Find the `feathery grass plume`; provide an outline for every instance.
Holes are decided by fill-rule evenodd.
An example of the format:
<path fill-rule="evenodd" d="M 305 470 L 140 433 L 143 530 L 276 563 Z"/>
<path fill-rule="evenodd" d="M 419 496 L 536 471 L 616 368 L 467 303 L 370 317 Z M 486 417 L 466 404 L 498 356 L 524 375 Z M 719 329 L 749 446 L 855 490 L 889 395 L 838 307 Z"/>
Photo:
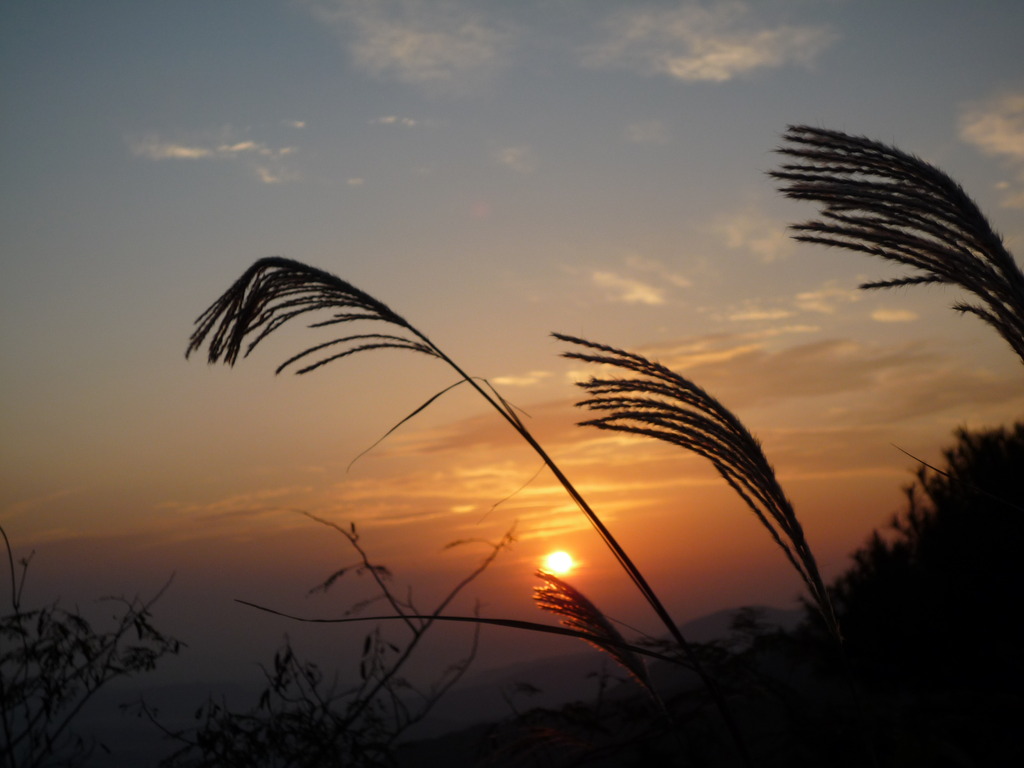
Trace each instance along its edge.
<path fill-rule="evenodd" d="M 267 336 L 286 322 L 305 313 L 323 310 L 334 312 L 333 316 L 310 327 L 320 327 L 355 321 L 380 321 L 398 329 L 398 333 L 358 333 L 310 347 L 287 360 L 277 368 L 278 372 L 299 360 L 337 345 L 342 345 L 341 352 L 332 352 L 296 372 L 305 373 L 345 356 L 373 349 L 406 349 L 440 359 L 450 367 L 500 414 L 534 450 L 585 515 L 664 624 L 684 649 L 688 645 L 659 599 L 628 555 L 579 492 L 529 431 L 513 407 L 488 384 L 487 388 L 470 376 L 421 332 L 383 303 L 328 272 L 282 257 L 267 257 L 258 260 L 215 302 L 198 319 L 185 357 L 208 343 L 208 362 L 234 365 L 240 354 L 245 357 Z M 440 396 L 435 395 L 413 415 Z"/>
<path fill-rule="evenodd" d="M 926 284 L 954 284 L 980 299 L 977 303 L 958 302 L 952 307 L 959 312 L 974 314 L 995 328 L 1024 362 L 1024 274 L 976 204 L 954 180 L 935 167 L 914 156 L 878 142 L 835 131 L 792 125 L 783 136 L 788 144 L 775 151 L 797 160 L 768 174 L 784 183 L 779 189 L 789 198 L 822 203 L 819 219 L 791 226 L 798 241 L 848 249 L 907 265 L 919 271 L 899 279 L 862 283 L 862 290 Z"/>
<path fill-rule="evenodd" d="M 547 571 L 538 570 L 536 574 L 545 584 L 534 588 L 534 598 L 539 608 L 559 616 L 564 626 L 586 633 L 588 642 L 607 653 L 633 676 L 635 680 L 651 692 L 651 687 L 643 660 L 631 651 L 620 633 L 606 616 L 588 599 L 568 583 Z"/>
<path fill-rule="evenodd" d="M 700 387 L 669 369 L 642 356 L 556 332 L 555 338 L 589 350 L 564 352 L 563 357 L 628 370 L 634 375 L 626 378 L 591 378 L 578 384 L 590 396 L 576 405 L 605 414 L 580 423 L 585 426 L 646 436 L 680 446 L 708 459 L 763 524 L 799 574 L 830 631 L 838 638 L 839 632 L 831 602 L 801 525 L 759 443 L 734 414 Z"/>
<path fill-rule="evenodd" d="M 304 358 L 340 344 L 341 352 L 333 351 L 296 371 L 303 374 L 345 356 L 373 349 L 406 349 L 440 359 L 499 413 L 541 459 L 589 521 L 671 635 L 713 697 L 745 765 L 751 764 L 745 744 L 725 701 L 680 630 L 647 580 L 593 509 L 524 424 L 514 408 L 487 383 L 470 376 L 424 334 L 381 302 L 332 274 L 284 257 L 268 257 L 257 260 L 225 293 L 198 318 L 185 357 L 208 343 L 208 362 L 234 364 L 244 348 L 244 357 L 279 326 L 305 313 L 323 310 L 335 312 L 328 320 L 312 324 L 313 328 L 358 321 L 381 321 L 398 330 L 393 333 L 356 333 L 310 347 L 280 364 L 278 372 Z"/>
<path fill-rule="evenodd" d="M 207 337 L 212 334 L 208 347 L 208 362 L 215 363 L 221 361 L 234 365 L 243 349 L 245 357 L 267 336 L 290 319 L 306 313 L 326 309 L 335 312 L 330 319 L 315 323 L 309 327 L 321 327 L 363 320 L 384 322 L 405 331 L 402 335 L 390 333 L 361 333 L 343 337 L 311 347 L 288 359 L 277 368 L 278 372 L 306 357 L 342 344 L 341 352 L 333 352 L 300 369 L 297 373 L 306 373 L 334 360 L 362 351 L 385 348 L 406 349 L 437 357 L 437 351 L 418 334 L 407 321 L 384 304 L 336 276 L 296 261 L 279 257 L 268 257 L 257 261 L 212 305 L 198 319 L 185 357 L 202 346 Z"/>

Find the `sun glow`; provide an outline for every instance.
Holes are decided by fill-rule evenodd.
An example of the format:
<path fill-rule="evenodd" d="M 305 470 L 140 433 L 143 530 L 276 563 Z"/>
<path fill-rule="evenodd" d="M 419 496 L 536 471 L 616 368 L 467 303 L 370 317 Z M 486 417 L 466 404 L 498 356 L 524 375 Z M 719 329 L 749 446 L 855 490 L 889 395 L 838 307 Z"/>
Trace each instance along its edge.
<path fill-rule="evenodd" d="M 557 551 L 546 556 L 544 560 L 544 570 L 557 575 L 564 575 L 569 573 L 573 568 L 575 563 L 571 555 L 563 551 Z"/>

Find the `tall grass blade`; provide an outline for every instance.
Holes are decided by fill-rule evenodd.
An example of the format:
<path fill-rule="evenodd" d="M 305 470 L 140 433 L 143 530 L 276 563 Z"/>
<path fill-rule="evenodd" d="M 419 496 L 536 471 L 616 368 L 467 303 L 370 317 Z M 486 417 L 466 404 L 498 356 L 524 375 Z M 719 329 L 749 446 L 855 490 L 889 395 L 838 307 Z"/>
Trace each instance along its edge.
<path fill-rule="evenodd" d="M 580 493 L 526 427 L 515 408 L 486 382 L 486 389 L 420 331 L 382 302 L 332 274 L 290 259 L 279 257 L 267 257 L 258 260 L 218 299 L 198 318 L 185 357 L 207 344 L 209 363 L 224 362 L 233 366 L 240 355 L 246 356 L 267 336 L 289 320 L 311 312 L 330 311 L 334 313 L 330 319 L 312 324 L 316 327 L 359 321 L 382 321 L 397 330 L 394 334 L 354 334 L 310 347 L 291 357 L 278 367 L 279 372 L 293 363 L 335 345 L 342 345 L 342 351 L 330 354 L 298 370 L 302 374 L 345 356 L 373 349 L 406 349 L 441 359 L 495 409 L 538 455 L 588 519 L 673 637 L 685 648 L 687 643 L 655 593 L 634 563 Z"/>
<path fill-rule="evenodd" d="M 198 318 L 185 357 L 208 343 L 208 362 L 234 364 L 240 355 L 248 355 L 262 340 L 291 319 L 316 311 L 333 311 L 331 319 L 311 324 L 311 328 L 361 321 L 385 322 L 395 332 L 378 334 L 356 333 L 310 347 L 286 360 L 277 371 L 337 345 L 342 350 L 323 356 L 296 371 L 302 374 L 349 355 L 375 349 L 404 349 L 434 357 L 444 362 L 494 408 L 544 462 L 556 479 L 584 514 L 671 635 L 714 698 L 745 765 L 750 765 L 749 753 L 725 701 L 712 679 L 707 675 L 691 647 L 647 580 L 587 501 L 523 423 L 513 406 L 489 385 L 482 386 L 425 335 L 388 306 L 336 276 L 293 260 L 280 257 L 267 257 L 256 261 L 237 281 Z"/>
<path fill-rule="evenodd" d="M 467 623 L 508 628 L 575 638 L 594 644 L 602 643 L 610 646 L 617 645 L 624 651 L 677 665 L 684 664 L 679 657 L 661 653 L 653 649 L 578 629 L 523 620 L 441 614 L 421 614 L 348 616 L 329 618 L 306 617 L 281 611 L 242 599 L 235 598 L 235 602 L 266 613 L 302 623 L 321 624 L 335 624 L 358 623 L 411 619 L 435 622 L 458 623 Z"/>

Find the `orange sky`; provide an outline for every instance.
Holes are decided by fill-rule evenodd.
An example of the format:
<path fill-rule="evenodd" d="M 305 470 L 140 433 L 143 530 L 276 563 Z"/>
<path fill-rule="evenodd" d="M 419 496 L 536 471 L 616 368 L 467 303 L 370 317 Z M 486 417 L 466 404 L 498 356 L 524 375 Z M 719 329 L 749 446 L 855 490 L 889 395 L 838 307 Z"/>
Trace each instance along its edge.
<path fill-rule="evenodd" d="M 1020 3 L 938 4 L 923 26 L 913 4 L 886 4 L 887 25 L 878 25 L 878 4 L 851 2 L 535 3 L 318 0 L 128 5 L 102 0 L 86 4 L 7 3 L 0 13 L 0 66 L 3 72 L 0 341 L 4 366 L 0 412 L 0 519 L 20 557 L 35 549 L 27 595 L 81 601 L 112 592 L 152 594 L 175 572 L 156 620 L 191 643 L 187 667 L 246 675 L 290 631 L 331 646 L 341 632 L 309 633 L 231 602 L 240 597 L 298 612 L 330 616 L 366 593 L 348 580 L 325 599 L 304 593 L 352 556 L 338 536 L 300 512 L 358 525 L 366 546 L 425 607 L 480 559 L 480 547 L 443 548 L 458 538 L 496 540 L 514 525 L 518 540 L 454 609 L 544 620 L 531 604 L 533 572 L 546 552 L 564 548 L 581 562 L 569 580 L 609 613 L 647 630 L 658 629 L 577 509 L 540 465 L 511 430 L 467 391 L 454 390 L 350 467 L 350 462 L 401 419 L 455 379 L 437 361 L 384 351 L 346 359 L 307 376 L 273 375 L 275 366 L 322 335 L 286 327 L 233 370 L 182 359 L 194 318 L 257 258 L 279 253 L 334 272 L 390 305 L 529 415 L 529 426 L 631 553 L 680 622 L 726 605 L 793 604 L 801 583 L 755 518 L 704 461 L 669 447 L 580 429 L 575 382 L 587 374 L 548 334 L 554 330 L 643 353 L 694 380 L 735 412 L 764 444 L 828 577 L 842 570 L 851 551 L 899 508 L 915 462 L 895 447 L 934 463 L 956 427 L 1001 425 L 1024 415 L 1020 362 L 987 326 L 951 311 L 955 290 L 858 291 L 858 283 L 895 274 L 886 264 L 792 242 L 785 226 L 814 216 L 813 208 L 784 200 L 765 175 L 787 123 L 804 123 L 869 135 L 923 156 L 960 180 L 1019 255 L 1024 238 L 1024 85 L 1020 73 Z M 489 631 L 495 651 L 529 656 L 536 646 Z"/>

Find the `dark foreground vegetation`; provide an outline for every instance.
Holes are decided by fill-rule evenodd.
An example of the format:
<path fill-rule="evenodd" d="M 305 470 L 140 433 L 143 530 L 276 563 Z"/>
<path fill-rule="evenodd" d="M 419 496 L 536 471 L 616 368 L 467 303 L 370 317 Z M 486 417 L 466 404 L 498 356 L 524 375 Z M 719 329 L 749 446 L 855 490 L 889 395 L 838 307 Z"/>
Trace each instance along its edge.
<path fill-rule="evenodd" d="M 738 612 L 730 638 L 700 647 L 703 661 L 724 691 L 743 732 L 754 765 L 763 766 L 1017 766 L 1024 753 L 1021 718 L 1024 713 L 1024 625 L 1016 614 L 1024 581 L 1020 554 L 1024 535 L 1024 424 L 1011 428 L 959 433 L 941 469 L 922 467 L 907 491 L 907 507 L 854 554 L 854 565 L 829 586 L 845 641 L 840 653 L 812 607 L 796 630 L 784 631 L 760 623 L 756 610 Z M 598 701 L 550 711 L 538 710 L 459 740 L 438 741 L 436 749 L 461 749 L 480 765 L 665 765 L 728 766 L 740 764 L 701 687 L 658 664 L 651 667 L 651 676 L 672 679 L 662 696 L 671 717 L 660 716 L 646 700 L 621 688 Z M 422 765 L 423 744 L 402 753 L 405 766 Z"/>
<path fill-rule="evenodd" d="M 765 529 L 804 584 L 805 621 L 788 632 L 764 624 L 755 610 L 738 613 L 731 637 L 705 645 L 688 641 L 634 562 L 513 408 L 489 383 L 469 375 L 420 330 L 380 301 L 332 274 L 289 259 L 260 259 L 200 317 L 188 351 L 206 348 L 209 361 L 233 364 L 284 323 L 310 312 L 321 313 L 313 328 L 354 327 L 355 333 L 316 343 L 282 363 L 304 373 L 351 354 L 383 349 L 425 354 L 454 371 L 456 383 L 429 399 L 402 424 L 455 386 L 470 387 L 530 446 L 580 509 L 664 628 L 663 638 L 626 639 L 594 602 L 552 574 L 538 573 L 537 607 L 558 617 L 561 625 L 450 614 L 445 609 L 510 543 L 512 534 L 490 545 L 480 565 L 428 611 L 411 603 L 363 548 L 356 529 L 324 520 L 357 556 L 319 585 L 325 591 L 348 573 L 373 580 L 387 613 L 340 617 L 337 622 L 369 622 L 355 686 L 345 687 L 285 646 L 266 670 L 266 688 L 249 709 L 236 710 L 212 699 L 198 709 L 192 729 L 170 730 L 144 702 L 135 707 L 142 722 L 164 731 L 170 742 L 165 766 L 296 766 L 401 765 L 984 766 L 1019 765 L 1024 752 L 1021 734 L 1024 631 L 1016 615 L 1024 580 L 1024 426 L 958 432 L 941 468 L 922 465 L 907 492 L 907 507 L 854 554 L 852 567 L 829 586 L 823 580 L 797 517 L 759 443 L 732 412 L 692 381 L 639 355 L 559 333 L 570 357 L 600 367 L 601 374 L 583 383 L 589 427 L 665 441 L 708 459 Z M 874 141 L 798 126 L 786 133 L 785 164 L 771 174 L 788 196 L 821 204 L 820 218 L 794 227 L 797 239 L 873 255 L 914 269 L 907 277 L 865 284 L 868 289 L 946 283 L 966 292 L 954 309 L 984 319 L 1024 360 L 1024 275 L 978 208 L 954 181 L 926 162 Z M 179 646 L 149 624 L 150 603 L 126 602 L 113 630 L 97 630 L 75 611 L 23 608 L 15 557 L 8 546 L 12 612 L 0 619 L 0 710 L 5 766 L 85 764 L 90 742 L 69 735 L 80 705 L 111 677 L 142 672 Z M 598 699 L 553 710 L 529 709 L 503 722 L 412 746 L 402 740 L 464 674 L 476 650 L 471 645 L 426 688 L 414 686 L 403 673 L 425 634 L 454 621 L 507 626 L 510 631 L 548 632 L 583 639 L 619 664 L 624 682 L 603 678 Z"/>

